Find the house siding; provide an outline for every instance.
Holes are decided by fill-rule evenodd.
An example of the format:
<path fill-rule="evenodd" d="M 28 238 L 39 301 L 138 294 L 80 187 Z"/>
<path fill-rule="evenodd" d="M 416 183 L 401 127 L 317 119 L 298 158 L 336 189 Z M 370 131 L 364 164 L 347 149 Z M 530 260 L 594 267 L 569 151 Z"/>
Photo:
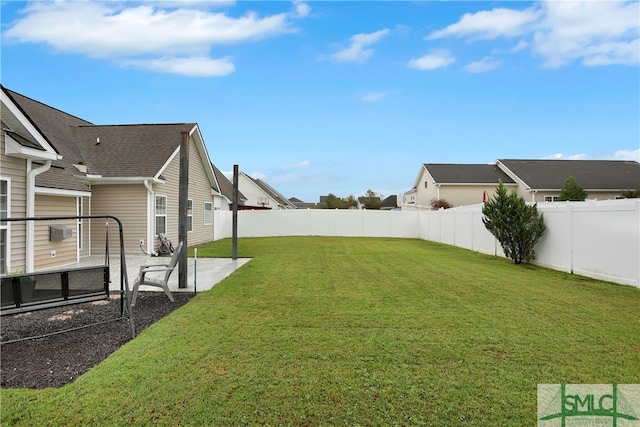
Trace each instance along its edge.
<path fill-rule="evenodd" d="M 423 172 L 421 178 L 417 184 L 416 189 L 416 193 L 415 204 L 421 206 L 429 206 L 432 200 L 437 198 L 437 189 L 432 176 L 423 168 Z M 427 186 L 425 189 L 425 182 L 427 182 Z M 444 198 L 441 193 L 440 198 Z"/>
<path fill-rule="evenodd" d="M 188 245 L 192 246 L 213 241 L 214 237 L 214 224 L 204 225 L 204 202 L 211 203 L 213 210 L 214 198 L 211 192 L 211 185 L 203 162 L 196 147 L 195 141 L 192 138 L 190 142 L 189 181 L 188 198 L 192 200 L 193 212 L 193 228 L 192 232 L 188 233 Z"/>
<path fill-rule="evenodd" d="M 91 215 L 111 215 L 122 221 L 125 250 L 126 254 L 142 255 L 139 245 L 139 240 L 147 240 L 147 191 L 143 184 L 118 184 L 116 185 L 96 185 L 92 186 L 91 209 Z M 92 219 L 91 224 L 91 254 L 104 254 L 106 237 L 105 221 L 100 219 Z M 111 220 L 109 228 L 109 248 L 110 254 L 119 254 L 119 232 L 117 224 Z"/>
<path fill-rule="evenodd" d="M 26 160 L 4 155 L 5 149 L 5 140 L 4 129 L 8 127 L 2 121 L 2 130 L 0 133 L 0 176 L 10 180 L 10 217 L 26 217 Z M 26 226 L 24 223 L 17 222 L 10 223 L 8 232 L 10 252 L 9 255 L 9 264 L 6 266 L 9 271 L 26 267 Z"/>
<path fill-rule="evenodd" d="M 212 241 L 214 237 L 214 224 L 204 225 L 204 203 L 209 202 L 213 204 L 214 200 L 211 194 L 211 185 L 194 140 L 190 137 L 189 156 L 189 174 L 188 199 L 192 200 L 193 222 L 193 230 L 187 234 L 187 246 L 192 246 Z M 167 209 L 166 230 L 167 238 L 173 242 L 175 247 L 179 239 L 179 190 L 180 168 L 180 156 L 176 155 L 161 174 L 165 180 L 165 184 L 153 184 L 154 195 L 167 196 Z M 160 241 L 156 238 L 155 247 L 157 251 Z"/>
<path fill-rule="evenodd" d="M 78 257 L 77 254 L 77 229 L 75 220 L 57 220 L 55 221 L 35 221 L 34 230 L 34 266 L 35 270 L 51 268 L 76 262 Z M 70 197 L 43 195 L 36 195 L 35 200 L 36 207 L 35 212 L 35 217 L 44 216 L 71 216 L 76 215 L 76 197 Z M 50 241 L 50 236 L 49 227 L 52 225 L 62 225 L 71 228 L 72 232 L 72 237 L 60 241 Z M 56 256 L 52 256 L 54 250 Z"/>
<path fill-rule="evenodd" d="M 178 153 L 161 174 L 165 181 L 165 184 L 153 184 L 154 195 L 159 195 L 166 196 L 167 200 L 166 234 L 168 239 L 172 241 L 174 244 L 178 242 L 178 236 L 179 232 L 178 227 L 179 183 L 180 155 Z M 151 226 L 154 231 L 156 238 L 154 249 L 157 250 L 159 246 L 159 242 L 155 230 L 155 216 Z"/>

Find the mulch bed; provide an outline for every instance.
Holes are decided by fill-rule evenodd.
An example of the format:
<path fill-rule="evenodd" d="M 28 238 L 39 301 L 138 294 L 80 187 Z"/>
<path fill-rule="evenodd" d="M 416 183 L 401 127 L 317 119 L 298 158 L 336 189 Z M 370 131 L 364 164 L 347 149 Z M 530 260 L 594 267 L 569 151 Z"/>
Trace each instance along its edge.
<path fill-rule="evenodd" d="M 71 382 L 107 357 L 132 338 L 129 323 L 125 320 L 117 320 L 46 337 L 4 344 L 0 348 L 0 387 L 5 388 L 24 388 L 41 389 L 49 387 L 60 387 Z M 120 299 L 117 293 L 109 300 L 74 305 L 5 316 L 0 319 L 0 343 L 31 336 L 36 336 L 118 318 L 120 314 Z M 140 292 L 133 312 L 133 316 L 137 334 L 160 319 L 186 303 L 193 297 L 194 293 L 172 293 L 175 299 L 173 303 L 161 292 Z"/>

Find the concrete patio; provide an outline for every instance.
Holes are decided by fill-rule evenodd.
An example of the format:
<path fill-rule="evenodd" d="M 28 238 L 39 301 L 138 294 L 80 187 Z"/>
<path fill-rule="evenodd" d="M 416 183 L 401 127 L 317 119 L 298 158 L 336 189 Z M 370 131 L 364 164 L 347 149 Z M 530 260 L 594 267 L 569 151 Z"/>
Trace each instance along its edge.
<path fill-rule="evenodd" d="M 239 258 L 235 260 L 227 258 L 188 258 L 187 273 L 187 288 L 178 288 L 178 265 L 169 279 L 169 287 L 172 292 L 199 292 L 208 290 L 248 262 L 252 258 Z M 169 264 L 171 257 L 127 256 L 125 261 L 129 286 L 129 290 L 133 290 L 133 284 L 142 265 L 148 265 Z M 120 259 L 118 254 L 117 256 L 111 256 L 109 261 L 111 282 L 109 290 L 120 291 Z M 78 267 L 104 265 L 104 255 L 96 255 L 81 258 L 81 262 L 66 266 L 71 268 Z M 155 287 L 141 286 L 140 291 L 148 291 L 163 292 L 160 288 Z M 163 274 L 150 275 L 149 277 L 160 278 Z"/>

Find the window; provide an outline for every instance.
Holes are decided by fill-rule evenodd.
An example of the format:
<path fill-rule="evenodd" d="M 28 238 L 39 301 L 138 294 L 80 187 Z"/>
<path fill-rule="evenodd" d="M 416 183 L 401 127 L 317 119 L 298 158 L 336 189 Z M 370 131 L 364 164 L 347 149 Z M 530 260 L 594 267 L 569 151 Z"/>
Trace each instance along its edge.
<path fill-rule="evenodd" d="M 424 183 L 424 188 L 427 188 L 428 186 L 428 182 L 426 179 Z"/>
<path fill-rule="evenodd" d="M 212 203 L 208 202 L 204 202 L 204 223 L 205 225 L 209 225 L 213 223 L 212 210 Z"/>
<path fill-rule="evenodd" d="M 155 234 L 166 233 L 167 204 L 167 200 L 166 196 L 162 196 L 156 195 L 155 200 Z"/>
<path fill-rule="evenodd" d="M 547 202 L 558 202 L 559 200 L 559 196 L 545 196 L 544 201 Z"/>
<path fill-rule="evenodd" d="M 188 200 L 187 207 L 187 231 L 189 232 L 193 231 L 193 202 L 192 200 Z"/>
<path fill-rule="evenodd" d="M 7 221 L 0 221 L 0 273 L 6 273 L 5 268 L 6 270 L 9 261 L 7 258 L 9 245 L 7 239 L 9 235 L 9 227 Z M 10 199 L 9 194 L 10 185 L 8 179 L 0 179 L 0 218 L 9 218 L 9 203 Z"/>

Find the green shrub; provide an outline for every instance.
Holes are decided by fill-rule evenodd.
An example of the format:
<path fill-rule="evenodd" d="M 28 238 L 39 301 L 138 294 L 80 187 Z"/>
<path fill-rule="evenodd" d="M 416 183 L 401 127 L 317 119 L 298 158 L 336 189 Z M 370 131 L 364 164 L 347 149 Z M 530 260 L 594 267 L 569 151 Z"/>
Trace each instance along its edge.
<path fill-rule="evenodd" d="M 508 195 L 504 184 L 500 181 L 495 195 L 485 203 L 482 211 L 484 216 L 482 220 L 485 226 L 496 238 L 500 243 L 507 258 L 513 259 L 516 265 L 524 262 L 532 262 L 535 258 L 535 245 L 546 229 L 543 216 L 538 214 L 536 204 L 527 205 L 523 197 L 517 195 L 515 191 Z"/>

